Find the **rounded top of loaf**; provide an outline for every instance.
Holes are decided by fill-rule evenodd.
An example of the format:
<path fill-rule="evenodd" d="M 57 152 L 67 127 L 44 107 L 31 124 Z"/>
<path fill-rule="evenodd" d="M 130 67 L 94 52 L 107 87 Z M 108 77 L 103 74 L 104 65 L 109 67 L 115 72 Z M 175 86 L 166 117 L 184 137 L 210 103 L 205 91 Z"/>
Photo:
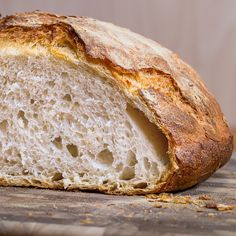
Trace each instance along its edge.
<path fill-rule="evenodd" d="M 3 46 L 2 42 L 11 45 L 16 44 L 34 46 L 38 44 L 47 48 L 55 47 L 63 55 L 62 48 L 66 48 L 76 55 L 77 59 L 96 67 L 99 72 L 109 72 L 136 107 L 143 111 L 148 118 L 159 127 L 166 136 L 169 142 L 169 152 L 172 164 L 157 187 L 156 192 L 178 190 L 191 186 L 210 176 L 214 171 L 227 162 L 232 153 L 232 137 L 219 106 L 213 95 L 209 92 L 198 74 L 175 54 L 154 41 L 146 38 L 127 29 L 116 26 L 112 24 L 85 17 L 68 17 L 39 12 L 32 12 L 13 15 L 0 19 L 0 50 Z"/>

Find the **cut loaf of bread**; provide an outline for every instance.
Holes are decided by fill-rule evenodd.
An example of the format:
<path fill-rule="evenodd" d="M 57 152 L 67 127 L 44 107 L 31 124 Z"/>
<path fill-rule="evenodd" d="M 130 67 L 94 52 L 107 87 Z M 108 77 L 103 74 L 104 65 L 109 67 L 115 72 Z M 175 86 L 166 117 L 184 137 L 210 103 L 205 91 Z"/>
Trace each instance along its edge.
<path fill-rule="evenodd" d="M 232 152 L 232 137 L 217 103 L 195 72 L 171 52 L 154 42 L 127 30 L 110 24 L 83 17 L 65 17 L 39 12 L 9 16 L 0 20 L 0 153 L 0 185 L 11 186 L 33 186 L 46 188 L 92 190 L 116 194 L 142 194 L 185 189 L 205 179 L 228 160 Z"/>

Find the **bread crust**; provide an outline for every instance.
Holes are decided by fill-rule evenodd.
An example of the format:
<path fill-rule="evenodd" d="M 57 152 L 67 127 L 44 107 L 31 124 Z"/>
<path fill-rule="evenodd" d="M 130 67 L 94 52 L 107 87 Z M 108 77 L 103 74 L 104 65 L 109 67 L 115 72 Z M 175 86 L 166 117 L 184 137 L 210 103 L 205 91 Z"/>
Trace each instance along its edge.
<path fill-rule="evenodd" d="M 148 118 L 159 127 L 168 139 L 169 145 L 170 166 L 162 178 L 151 191 L 157 193 L 161 192 L 182 190 L 192 186 L 204 180 L 229 160 L 233 150 L 233 137 L 215 98 L 208 90 L 198 74 L 175 54 L 153 41 L 145 38 L 126 29 L 107 23 L 84 17 L 68 17 L 39 12 L 32 12 L 10 16 L 0 19 L 0 50 L 7 47 L 18 48 L 29 47 L 36 54 L 42 53 L 36 46 L 43 46 L 52 55 L 74 63 L 82 61 L 92 67 L 99 73 L 104 74 L 116 82 L 122 89 L 134 106 L 143 111 Z M 138 190 L 134 189 L 126 192 L 128 194 L 143 194 L 147 190 Z M 98 188 L 100 192 L 116 193 L 126 193 L 106 189 Z M 1 180 L 2 184 L 11 185 L 11 181 Z M 23 54 L 28 53 L 22 49 Z M 59 185 L 54 188 L 62 188 Z M 49 184 L 50 189 L 54 187 Z"/>

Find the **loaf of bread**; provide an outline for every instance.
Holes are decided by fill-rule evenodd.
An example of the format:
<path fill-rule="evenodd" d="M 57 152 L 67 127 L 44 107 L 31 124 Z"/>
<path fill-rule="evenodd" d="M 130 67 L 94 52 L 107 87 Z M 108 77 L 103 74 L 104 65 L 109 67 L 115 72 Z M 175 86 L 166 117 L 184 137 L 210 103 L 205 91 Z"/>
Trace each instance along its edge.
<path fill-rule="evenodd" d="M 142 194 L 181 190 L 188 188 L 204 180 L 228 161 L 232 153 L 232 136 L 217 102 L 195 71 L 175 54 L 155 42 L 123 28 L 86 17 L 68 17 L 39 12 L 17 14 L 0 19 L 0 110 L 0 186 L 31 186 L 56 189 L 72 189 L 96 191 L 113 194 Z"/>

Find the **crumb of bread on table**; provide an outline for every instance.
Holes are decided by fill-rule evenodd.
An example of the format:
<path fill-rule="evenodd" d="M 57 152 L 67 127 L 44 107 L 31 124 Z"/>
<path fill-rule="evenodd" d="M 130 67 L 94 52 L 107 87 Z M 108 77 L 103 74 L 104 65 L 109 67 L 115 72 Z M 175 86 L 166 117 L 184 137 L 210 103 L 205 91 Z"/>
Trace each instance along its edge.
<path fill-rule="evenodd" d="M 156 208 L 163 208 L 163 205 L 159 203 L 155 203 L 154 206 Z"/>
<path fill-rule="evenodd" d="M 197 198 L 200 200 L 212 200 L 212 196 L 205 194 L 201 195 Z"/>
<path fill-rule="evenodd" d="M 166 208 L 166 204 L 187 205 L 191 206 L 193 205 L 197 207 L 196 211 L 199 212 L 203 212 L 205 207 L 206 210 L 207 209 L 214 209 L 218 211 L 230 211 L 236 208 L 236 205 L 225 204 L 221 203 L 217 203 L 215 199 L 212 196 L 204 194 L 203 195 L 195 196 L 185 195 L 183 196 L 179 195 L 175 195 L 171 193 L 163 193 L 158 195 L 154 194 L 149 194 L 145 196 L 147 197 L 149 202 L 153 202 L 155 208 Z M 212 217 L 212 214 L 208 215 Z"/>
<path fill-rule="evenodd" d="M 82 220 L 81 219 L 80 223 L 85 224 L 90 224 L 94 223 L 90 218 L 86 218 Z"/>
<path fill-rule="evenodd" d="M 208 203 L 206 204 L 206 208 L 213 209 L 214 209 L 218 211 L 230 211 L 234 209 L 235 207 L 236 209 L 236 205 L 220 204 L 216 203 L 212 202 L 214 203 Z"/>
<path fill-rule="evenodd" d="M 150 201 L 155 201 L 167 203 L 182 204 L 196 204 L 200 203 L 200 200 L 197 199 L 190 196 L 191 195 L 179 196 L 180 195 L 176 196 L 175 195 L 168 193 L 158 194 L 160 195 L 150 194 L 145 196 L 148 198 L 153 200 Z"/>
<path fill-rule="evenodd" d="M 207 214 L 209 217 L 213 217 L 217 215 L 216 214 L 211 212 Z"/>

